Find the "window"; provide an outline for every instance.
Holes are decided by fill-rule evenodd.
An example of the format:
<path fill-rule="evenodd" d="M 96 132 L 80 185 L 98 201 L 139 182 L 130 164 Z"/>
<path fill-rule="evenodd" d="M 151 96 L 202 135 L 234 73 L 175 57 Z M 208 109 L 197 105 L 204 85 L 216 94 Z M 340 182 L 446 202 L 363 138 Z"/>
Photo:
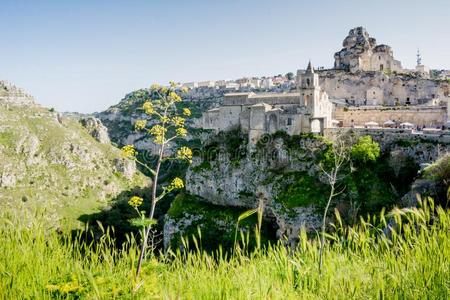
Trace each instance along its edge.
<path fill-rule="evenodd" d="M 305 81 L 307 82 L 307 86 L 310 86 L 310 79 L 309 78 Z"/>
<path fill-rule="evenodd" d="M 383 71 L 384 69 L 384 65 L 382 64 L 380 64 L 380 71 Z"/>
<path fill-rule="evenodd" d="M 288 118 L 287 121 L 287 125 L 290 126 L 292 125 L 292 118 Z"/>

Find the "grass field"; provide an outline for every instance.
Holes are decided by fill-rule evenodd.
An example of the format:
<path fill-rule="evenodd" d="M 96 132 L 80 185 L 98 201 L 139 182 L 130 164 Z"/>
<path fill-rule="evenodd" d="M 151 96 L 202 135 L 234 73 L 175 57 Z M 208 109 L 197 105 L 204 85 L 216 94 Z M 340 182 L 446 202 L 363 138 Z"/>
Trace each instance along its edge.
<path fill-rule="evenodd" d="M 16 212 L 0 211 L 0 299 L 228 299 L 450 299 L 450 211 L 436 207 L 430 202 L 418 209 L 400 210 L 361 221 L 359 225 L 349 228 L 336 224 L 333 233 L 328 235 L 322 272 L 318 271 L 318 239 L 309 239 L 303 232 L 297 249 L 287 249 L 280 244 L 248 253 L 243 246 L 232 255 L 226 255 L 219 251 L 208 255 L 195 247 L 190 253 L 171 252 L 147 258 L 142 275 L 138 281 L 134 280 L 134 268 L 137 258 L 137 249 L 133 236 L 121 250 L 112 247 L 111 229 L 106 229 L 95 245 L 84 244 L 85 235 L 81 234 L 74 241 L 69 235 L 47 228 L 41 220 L 42 212 L 18 218 Z M 390 223 L 391 230 L 383 229 Z"/>

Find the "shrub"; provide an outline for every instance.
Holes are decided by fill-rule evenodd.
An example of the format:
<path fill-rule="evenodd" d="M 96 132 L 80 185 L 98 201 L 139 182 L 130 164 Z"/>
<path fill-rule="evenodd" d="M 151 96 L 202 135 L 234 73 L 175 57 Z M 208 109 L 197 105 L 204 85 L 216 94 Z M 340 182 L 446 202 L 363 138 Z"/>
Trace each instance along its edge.
<path fill-rule="evenodd" d="M 372 140 L 372 137 L 367 135 L 359 138 L 358 142 L 352 147 L 351 152 L 352 159 L 356 161 L 364 163 L 376 161 L 380 155 L 380 147 L 378 143 Z"/>

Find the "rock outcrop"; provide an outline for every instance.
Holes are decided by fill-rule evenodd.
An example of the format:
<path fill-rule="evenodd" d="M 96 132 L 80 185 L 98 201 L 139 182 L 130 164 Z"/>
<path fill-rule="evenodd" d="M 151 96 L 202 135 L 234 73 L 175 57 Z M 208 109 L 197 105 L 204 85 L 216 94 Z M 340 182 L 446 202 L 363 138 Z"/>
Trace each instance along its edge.
<path fill-rule="evenodd" d="M 386 45 L 377 45 L 376 39 L 370 37 L 366 29 L 362 27 L 357 27 L 350 30 L 348 35 L 343 42 L 343 49 L 334 55 L 335 61 L 335 69 L 347 70 L 353 73 L 360 71 L 381 71 L 385 70 L 400 71 L 402 70 L 400 61 L 395 60 L 393 56 L 393 52 L 390 46 Z"/>
<path fill-rule="evenodd" d="M 80 119 L 80 123 L 86 128 L 90 135 L 94 137 L 97 141 L 103 144 L 108 144 L 110 143 L 110 139 L 108 134 L 108 130 L 102 123 L 98 118 L 90 117 L 86 118 L 84 118 Z"/>
<path fill-rule="evenodd" d="M 23 89 L 17 87 L 13 84 L 9 82 L 5 81 L 0 81 L 0 103 L 2 102 L 5 104 L 22 106 L 26 105 L 31 106 L 37 105 L 36 104 L 33 97 L 25 92 Z"/>
<path fill-rule="evenodd" d="M 320 218 L 316 211 L 316 205 L 305 203 L 295 207 L 290 206 L 281 199 L 280 194 L 287 186 L 295 180 L 295 174 L 304 174 L 304 176 L 318 176 L 316 183 L 320 185 L 320 171 L 317 164 L 317 159 L 327 147 L 327 143 L 319 137 L 309 136 L 296 140 L 295 147 L 299 151 L 293 151 L 287 146 L 282 137 L 265 139 L 259 145 L 255 152 L 239 157 L 239 152 L 246 148 L 244 143 L 241 148 L 231 152 L 219 148 L 215 149 L 219 152 L 218 156 L 211 160 L 206 157 L 195 158 L 193 164 L 188 170 L 186 176 L 186 190 L 189 194 L 198 196 L 210 204 L 226 207 L 234 207 L 243 210 L 257 207 L 261 198 L 265 203 L 265 217 L 276 223 L 278 238 L 286 237 L 286 244 L 294 245 L 298 239 L 301 228 L 305 228 L 310 234 L 320 227 Z M 169 240 L 172 230 L 165 233 L 165 241 Z M 166 220 L 171 224 L 170 218 Z M 313 202 L 319 200 L 313 198 Z"/>
<path fill-rule="evenodd" d="M 65 217 L 73 225 L 80 214 L 92 212 L 105 205 L 123 192 L 136 187 L 145 187 L 148 183 L 147 178 L 137 171 L 133 160 L 124 160 L 121 156 L 120 150 L 107 143 L 106 131 L 98 120 L 92 119 L 86 123 L 95 137 L 90 136 L 77 120 L 65 116 L 63 122 L 59 122 L 55 111 L 32 104 L 31 97 L 27 96 L 20 90 L 9 86 L 7 92 L 3 90 L 0 103 L 0 208 L 4 205 L 17 205 L 17 201 L 27 200 L 25 205 L 32 207 L 36 206 L 47 209 L 55 216 L 50 222 L 55 223 Z"/>

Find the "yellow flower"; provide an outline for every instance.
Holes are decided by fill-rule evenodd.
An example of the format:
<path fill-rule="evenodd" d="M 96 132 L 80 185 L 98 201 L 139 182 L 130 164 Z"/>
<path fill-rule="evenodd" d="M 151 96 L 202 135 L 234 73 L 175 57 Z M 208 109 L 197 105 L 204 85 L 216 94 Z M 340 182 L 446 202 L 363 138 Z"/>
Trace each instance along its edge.
<path fill-rule="evenodd" d="M 179 159 L 191 161 L 192 159 L 193 154 L 191 149 L 183 146 L 177 152 L 177 158 Z"/>
<path fill-rule="evenodd" d="M 185 128 L 181 127 L 176 129 L 176 134 L 179 136 L 186 136 L 187 134 L 187 130 Z"/>
<path fill-rule="evenodd" d="M 161 87 L 157 84 L 152 84 L 150 88 L 153 92 L 153 90 L 157 90 Z"/>
<path fill-rule="evenodd" d="M 169 81 L 170 88 L 171 87 L 173 88 L 176 87 L 176 83 L 173 81 Z"/>
<path fill-rule="evenodd" d="M 168 116 L 162 116 L 161 119 L 162 122 L 165 123 L 166 123 L 170 120 Z"/>
<path fill-rule="evenodd" d="M 182 179 L 178 177 L 175 177 L 172 181 L 170 185 L 170 188 L 173 189 L 180 189 L 184 187 L 184 183 Z"/>
<path fill-rule="evenodd" d="M 143 198 L 136 196 L 134 196 L 129 199 L 128 204 L 133 207 L 136 208 L 142 205 L 143 201 Z"/>
<path fill-rule="evenodd" d="M 177 93 L 172 91 L 171 93 L 170 91 L 169 97 L 175 102 L 181 102 L 181 98 Z"/>
<path fill-rule="evenodd" d="M 181 88 L 181 92 L 186 93 L 189 91 L 188 87 L 184 86 Z"/>
<path fill-rule="evenodd" d="M 163 95 L 168 94 L 166 93 L 170 90 L 168 88 L 163 86 L 164 87 L 160 87 L 159 92 Z"/>
<path fill-rule="evenodd" d="M 77 281 L 72 281 L 62 285 L 59 287 L 59 291 L 63 294 L 75 293 L 83 290 L 83 286 L 79 285 Z"/>
<path fill-rule="evenodd" d="M 49 284 L 45 286 L 46 290 L 52 292 L 58 291 L 60 287 L 57 285 Z"/>
<path fill-rule="evenodd" d="M 154 141 L 156 144 L 163 144 L 164 142 L 164 137 L 160 135 L 159 136 L 155 136 Z"/>
<path fill-rule="evenodd" d="M 157 136 L 161 136 L 165 134 L 167 130 L 166 128 L 162 126 L 157 124 L 158 125 L 155 125 L 149 130 L 150 134 Z"/>
<path fill-rule="evenodd" d="M 122 146 L 121 153 L 122 151 L 122 156 L 126 158 L 134 158 L 136 156 L 137 152 L 135 149 L 133 145 L 127 145 L 123 147 Z"/>
<path fill-rule="evenodd" d="M 154 113 L 155 111 L 152 103 L 148 101 L 144 103 L 142 107 L 146 114 L 150 115 Z"/>
<path fill-rule="evenodd" d="M 173 122 L 175 126 L 180 127 L 184 126 L 185 119 L 181 117 L 177 116 L 175 116 L 174 118 L 173 116 L 172 122 Z"/>
<path fill-rule="evenodd" d="M 141 130 L 145 128 L 147 124 L 147 121 L 145 120 L 137 120 L 134 125 L 136 131 L 137 130 Z"/>
<path fill-rule="evenodd" d="M 187 116 L 187 117 L 191 116 L 191 110 L 188 108 L 184 108 L 183 111 L 183 115 Z"/>

